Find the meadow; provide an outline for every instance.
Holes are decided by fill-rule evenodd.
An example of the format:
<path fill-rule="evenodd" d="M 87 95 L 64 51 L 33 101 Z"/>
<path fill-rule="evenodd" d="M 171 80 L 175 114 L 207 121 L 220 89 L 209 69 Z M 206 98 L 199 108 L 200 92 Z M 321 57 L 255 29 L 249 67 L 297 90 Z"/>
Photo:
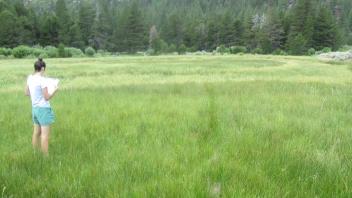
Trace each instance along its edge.
<path fill-rule="evenodd" d="M 30 100 L 24 94 L 25 77 L 32 72 L 35 59 L 0 59 L 0 197 L 352 197 L 352 63 L 323 62 L 313 57 L 242 55 L 221 56 L 168 56 L 140 57 L 136 56 L 93 58 L 47 59 L 47 75 L 61 79 L 60 90 L 51 102 L 57 119 L 52 128 L 48 158 L 44 158 L 40 153 L 32 149 L 31 141 L 32 129 Z"/>

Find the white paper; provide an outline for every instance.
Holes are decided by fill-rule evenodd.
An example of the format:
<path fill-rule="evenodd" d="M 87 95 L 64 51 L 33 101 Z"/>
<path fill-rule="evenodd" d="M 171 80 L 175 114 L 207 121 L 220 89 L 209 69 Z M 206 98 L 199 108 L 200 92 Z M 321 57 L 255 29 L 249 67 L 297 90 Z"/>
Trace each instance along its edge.
<path fill-rule="evenodd" d="M 48 90 L 48 92 L 50 95 L 53 94 L 54 90 L 57 88 L 59 83 L 59 79 L 51 78 L 46 78 L 46 82 Z"/>

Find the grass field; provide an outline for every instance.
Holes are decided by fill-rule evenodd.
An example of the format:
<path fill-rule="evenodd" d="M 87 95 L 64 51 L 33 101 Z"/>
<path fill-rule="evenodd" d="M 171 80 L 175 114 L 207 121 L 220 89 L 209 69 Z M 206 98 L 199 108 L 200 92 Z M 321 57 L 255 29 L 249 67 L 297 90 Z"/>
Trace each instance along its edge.
<path fill-rule="evenodd" d="M 44 158 L 32 149 L 31 142 L 32 127 L 30 102 L 23 92 L 26 76 L 32 72 L 34 60 L 0 60 L 0 197 L 240 197 L 352 197 L 352 63 L 331 63 L 321 62 L 314 58 L 302 57 L 258 56 L 247 55 L 242 56 L 183 56 L 47 59 L 47 75 L 62 79 L 60 90 L 51 103 L 56 115 L 56 121 L 52 129 L 49 158 Z"/>

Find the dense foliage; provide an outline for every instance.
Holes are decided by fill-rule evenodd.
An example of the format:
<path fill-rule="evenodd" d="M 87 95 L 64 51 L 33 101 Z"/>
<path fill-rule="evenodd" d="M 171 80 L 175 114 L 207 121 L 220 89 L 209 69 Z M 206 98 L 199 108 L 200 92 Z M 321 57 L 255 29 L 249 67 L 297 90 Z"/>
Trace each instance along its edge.
<path fill-rule="evenodd" d="M 148 0 L 61 0 L 51 1 L 29 0 L 0 0 L 0 48 L 13 48 L 20 45 L 32 46 L 36 45 L 57 47 L 61 44 L 85 50 L 88 46 L 98 49 L 116 52 L 124 52 L 133 53 L 150 49 L 150 53 L 196 51 L 201 50 L 212 51 L 221 46 L 230 50 L 231 46 L 236 51 L 254 52 L 279 54 L 285 51 L 291 54 L 304 54 L 327 47 L 334 50 L 345 44 L 352 44 L 352 1 L 348 0 L 208 0 L 160 0 L 156 1 Z"/>

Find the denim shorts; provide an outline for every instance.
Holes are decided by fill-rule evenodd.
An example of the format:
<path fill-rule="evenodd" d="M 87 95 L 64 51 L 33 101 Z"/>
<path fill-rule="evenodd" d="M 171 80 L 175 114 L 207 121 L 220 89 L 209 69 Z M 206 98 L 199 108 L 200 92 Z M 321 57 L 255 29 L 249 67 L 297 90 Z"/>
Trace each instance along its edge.
<path fill-rule="evenodd" d="M 33 123 L 42 126 L 48 126 L 54 123 L 55 118 L 54 113 L 50 107 L 33 107 L 32 112 L 32 117 Z"/>

